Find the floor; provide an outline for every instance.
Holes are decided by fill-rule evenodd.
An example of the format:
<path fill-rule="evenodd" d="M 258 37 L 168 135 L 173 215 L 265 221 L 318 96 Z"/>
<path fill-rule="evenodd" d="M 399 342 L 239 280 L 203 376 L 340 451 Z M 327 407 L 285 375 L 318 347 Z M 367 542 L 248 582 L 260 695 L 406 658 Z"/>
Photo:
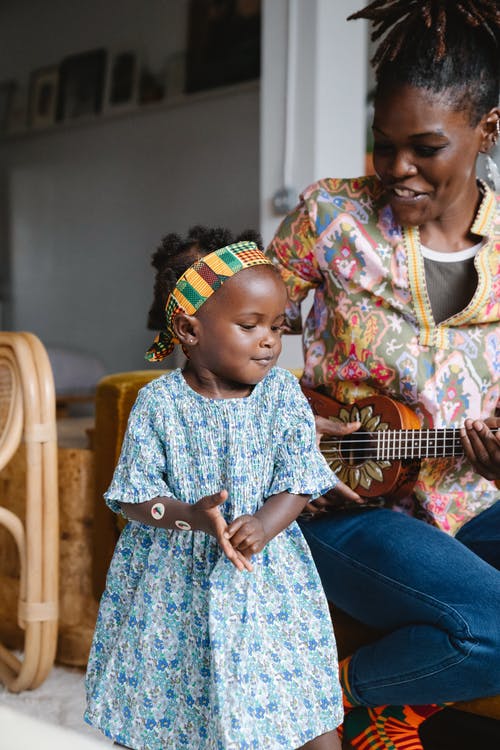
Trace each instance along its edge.
<path fill-rule="evenodd" d="M 86 724 L 83 719 L 85 701 L 84 684 L 84 673 L 80 670 L 55 667 L 47 679 L 38 689 L 17 694 L 10 693 L 0 684 L 0 750 L 65 750 L 69 747 L 74 750 L 110 750 L 112 743 Z"/>

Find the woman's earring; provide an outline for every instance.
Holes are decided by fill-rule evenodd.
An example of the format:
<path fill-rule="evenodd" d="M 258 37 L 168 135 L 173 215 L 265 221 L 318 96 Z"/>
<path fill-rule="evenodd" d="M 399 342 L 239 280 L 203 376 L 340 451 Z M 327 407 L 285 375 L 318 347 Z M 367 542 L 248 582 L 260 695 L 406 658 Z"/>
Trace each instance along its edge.
<path fill-rule="evenodd" d="M 498 165 L 489 153 L 485 153 L 485 166 L 486 176 L 491 187 L 496 193 L 500 193 L 500 173 Z M 496 120 L 494 132 L 491 135 L 491 142 L 494 149 L 500 137 L 500 117 Z"/>
<path fill-rule="evenodd" d="M 485 162 L 486 175 L 489 182 L 492 188 L 496 193 L 500 193 L 500 171 L 497 164 L 489 154 L 485 154 Z"/>

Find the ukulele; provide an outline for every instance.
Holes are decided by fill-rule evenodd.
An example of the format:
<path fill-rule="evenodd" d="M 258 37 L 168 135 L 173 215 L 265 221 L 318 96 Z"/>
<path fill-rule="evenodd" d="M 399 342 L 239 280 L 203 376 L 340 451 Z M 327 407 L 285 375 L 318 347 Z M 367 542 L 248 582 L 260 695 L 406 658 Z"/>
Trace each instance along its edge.
<path fill-rule="evenodd" d="M 374 498 L 389 495 L 394 500 L 407 496 L 411 491 L 417 479 L 422 458 L 432 458 L 462 456 L 464 452 L 460 438 L 460 430 L 452 428 L 421 429 L 419 419 L 410 408 L 385 396 L 377 395 L 363 399 L 351 405 L 342 404 L 327 396 L 311 389 L 301 387 L 314 413 L 338 422 L 361 422 L 361 427 L 354 433 L 342 437 L 326 436 L 321 440 L 320 449 L 331 468 L 342 481 L 364 498 Z"/>

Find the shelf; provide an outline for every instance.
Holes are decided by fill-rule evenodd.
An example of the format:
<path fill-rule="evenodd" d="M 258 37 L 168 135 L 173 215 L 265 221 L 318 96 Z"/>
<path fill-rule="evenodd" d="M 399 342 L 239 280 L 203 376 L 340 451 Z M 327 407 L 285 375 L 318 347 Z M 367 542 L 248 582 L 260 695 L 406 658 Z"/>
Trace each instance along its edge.
<path fill-rule="evenodd" d="M 153 103 L 139 105 L 124 109 L 113 110 L 90 116 L 83 116 L 73 120 L 57 123 L 47 128 L 27 129 L 12 133 L 3 134 L 0 138 L 0 145 L 14 141 L 49 136 L 79 129 L 101 127 L 117 121 L 134 117 L 162 113 L 170 110 L 193 105 L 204 101 L 235 96 L 240 94 L 260 90 L 260 79 L 250 81 L 229 86 L 223 86 L 190 94 L 182 94 Z"/>

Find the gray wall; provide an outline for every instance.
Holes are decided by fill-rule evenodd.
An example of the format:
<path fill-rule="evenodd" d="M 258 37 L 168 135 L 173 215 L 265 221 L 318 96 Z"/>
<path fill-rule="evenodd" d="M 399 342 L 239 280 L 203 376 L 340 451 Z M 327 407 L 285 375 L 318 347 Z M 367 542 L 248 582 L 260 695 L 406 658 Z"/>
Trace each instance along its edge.
<path fill-rule="evenodd" d="M 127 115 L 7 138 L 0 142 L 0 297 L 4 298 L 4 327 L 35 332 L 48 345 L 72 347 L 101 358 L 108 373 L 146 366 L 142 354 L 154 334 L 146 330 L 146 316 L 151 301 L 154 275 L 149 260 L 162 235 L 171 231 L 185 232 L 193 223 L 224 224 L 236 231 L 259 224 L 259 86 L 251 83 L 236 88 L 188 97 L 176 104 L 155 105 Z M 108 48 L 127 47 L 140 50 L 152 69 L 160 69 L 169 55 L 184 48 L 187 2 L 182 0 L 88 0 L 84 3 L 77 0 L 4 0 L 0 5 L 0 81 L 11 77 L 27 82 L 31 70 L 58 62 L 64 55 L 102 46 Z"/>

